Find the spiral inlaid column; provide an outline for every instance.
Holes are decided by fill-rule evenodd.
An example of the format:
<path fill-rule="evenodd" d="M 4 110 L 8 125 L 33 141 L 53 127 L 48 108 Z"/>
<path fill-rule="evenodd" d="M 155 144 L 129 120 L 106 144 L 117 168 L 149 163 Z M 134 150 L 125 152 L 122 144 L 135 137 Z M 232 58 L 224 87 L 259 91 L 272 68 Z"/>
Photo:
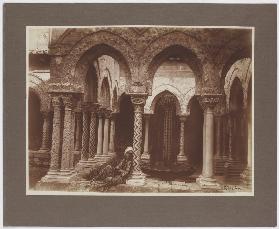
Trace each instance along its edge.
<path fill-rule="evenodd" d="M 89 105 L 86 103 L 84 103 L 82 107 L 83 113 L 83 124 L 82 141 L 81 159 L 81 162 L 87 161 L 88 160 L 89 150 L 89 139 L 90 131 L 89 133 L 90 122 Z"/>
<path fill-rule="evenodd" d="M 101 156 L 103 151 L 103 113 L 102 111 L 98 111 L 97 116 L 98 114 L 98 136 L 97 147 L 97 151 L 96 156 Z"/>
<path fill-rule="evenodd" d="M 140 163 L 140 158 L 142 150 L 142 145 L 143 135 L 142 131 L 143 119 L 143 110 L 146 98 L 146 97 L 134 95 L 131 98 L 133 104 L 134 110 L 134 131 L 133 142 L 134 158 L 134 162 L 133 173 L 136 174 L 141 174 Z"/>
<path fill-rule="evenodd" d="M 76 122 L 75 139 L 75 150 L 78 151 L 81 149 L 82 133 L 82 113 L 80 112 L 76 112 L 75 115 Z"/>
<path fill-rule="evenodd" d="M 65 114 L 64 115 L 64 122 L 63 139 L 62 152 L 61 171 L 68 171 L 72 168 L 71 164 L 72 158 L 72 153 L 73 147 L 72 149 L 73 143 L 73 132 L 72 123 L 73 125 L 72 116 L 73 118 L 72 113 L 73 99 L 71 95 L 67 95 L 69 96 L 62 97 L 64 105 Z"/>
<path fill-rule="evenodd" d="M 187 156 L 185 154 L 185 135 L 184 137 L 185 128 L 184 130 L 186 119 L 187 121 L 187 116 L 185 115 L 183 115 L 179 117 L 180 121 L 180 144 L 179 153 L 177 157 L 177 161 L 179 162 L 183 162 L 187 161 Z"/>
<path fill-rule="evenodd" d="M 89 146 L 89 160 L 93 160 L 94 156 L 96 155 L 97 145 L 97 110 L 99 106 L 98 104 L 91 104 L 90 109 L 90 114 L 91 112 L 90 119 L 90 128 L 89 133 L 90 131 Z"/>
<path fill-rule="evenodd" d="M 42 140 L 42 144 L 40 150 L 43 151 L 48 151 L 50 146 L 50 127 L 51 129 L 50 122 L 50 112 L 48 111 L 44 111 L 42 112 L 43 118 L 43 129 Z"/>
<path fill-rule="evenodd" d="M 53 119 L 53 126 L 52 141 L 51 156 L 50 167 L 49 172 L 54 172 L 59 170 L 60 169 L 60 165 L 59 163 L 60 159 L 61 147 L 61 138 L 62 134 L 61 127 L 61 113 L 62 105 L 59 97 L 53 97 L 52 100 L 52 104 L 54 112 Z"/>

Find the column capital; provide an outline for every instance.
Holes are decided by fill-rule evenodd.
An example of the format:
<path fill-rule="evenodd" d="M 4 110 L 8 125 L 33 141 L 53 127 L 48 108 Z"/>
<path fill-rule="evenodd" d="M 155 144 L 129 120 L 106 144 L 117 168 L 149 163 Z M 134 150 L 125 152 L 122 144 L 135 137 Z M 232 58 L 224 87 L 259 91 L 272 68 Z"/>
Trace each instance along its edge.
<path fill-rule="evenodd" d="M 215 107 L 217 103 L 219 103 L 221 95 L 219 94 L 202 94 L 198 99 L 201 106 L 204 110 L 208 108 L 213 108 Z"/>
<path fill-rule="evenodd" d="M 146 94 L 148 93 L 129 93 L 130 97 L 131 95 L 131 100 L 133 104 L 134 105 L 140 105 L 144 106 L 148 95 Z"/>
<path fill-rule="evenodd" d="M 64 105 L 65 107 L 65 109 L 71 109 L 73 108 L 73 104 L 74 100 L 72 95 L 70 94 L 66 95 L 64 95 L 61 97 Z"/>
<path fill-rule="evenodd" d="M 181 122 L 185 122 L 189 116 L 189 114 L 181 114 L 183 115 L 179 115 L 179 119 Z"/>
<path fill-rule="evenodd" d="M 53 96 L 52 99 L 52 106 L 55 108 L 60 108 L 62 104 L 61 101 L 60 97 L 58 96 Z"/>

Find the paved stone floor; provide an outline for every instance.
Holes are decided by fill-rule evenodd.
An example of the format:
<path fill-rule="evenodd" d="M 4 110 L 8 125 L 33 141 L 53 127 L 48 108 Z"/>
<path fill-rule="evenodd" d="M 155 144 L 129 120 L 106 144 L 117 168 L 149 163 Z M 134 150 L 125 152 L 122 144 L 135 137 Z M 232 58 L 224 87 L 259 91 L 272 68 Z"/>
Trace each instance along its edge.
<path fill-rule="evenodd" d="M 123 193 L 210 193 L 221 193 L 244 192 L 250 192 L 251 190 L 246 186 L 242 184 L 236 184 L 227 182 L 221 177 L 215 177 L 220 185 L 220 189 L 203 189 L 196 183 L 196 179 L 198 176 L 198 174 L 194 174 L 194 175 L 183 180 L 179 179 L 171 181 L 168 181 L 157 178 L 151 177 L 147 177 L 143 186 L 133 186 L 125 184 L 121 184 L 116 186 L 111 187 L 105 190 L 101 190 L 100 192 Z M 89 181 L 80 181 L 78 180 L 73 182 L 69 185 L 51 183 L 53 184 L 39 186 L 35 185 L 39 180 L 38 175 L 43 176 L 46 172 L 46 170 L 40 170 L 40 175 L 37 170 L 33 171 L 34 170 L 30 171 L 30 175 L 33 174 L 30 178 L 30 188 L 33 190 L 56 191 L 81 192 L 89 192 L 100 191 L 93 188 Z M 34 176 L 35 173 L 38 176 Z"/>

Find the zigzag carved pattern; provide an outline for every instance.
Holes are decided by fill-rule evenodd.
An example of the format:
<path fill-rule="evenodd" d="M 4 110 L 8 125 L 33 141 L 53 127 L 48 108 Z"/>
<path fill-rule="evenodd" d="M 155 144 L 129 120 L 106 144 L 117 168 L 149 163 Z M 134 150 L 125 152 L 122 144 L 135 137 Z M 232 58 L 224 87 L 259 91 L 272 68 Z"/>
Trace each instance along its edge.
<path fill-rule="evenodd" d="M 135 111 L 134 128 L 134 137 L 133 141 L 134 157 L 134 171 L 136 172 L 140 172 L 140 156 L 141 152 L 142 136 L 142 113 L 136 112 Z"/>

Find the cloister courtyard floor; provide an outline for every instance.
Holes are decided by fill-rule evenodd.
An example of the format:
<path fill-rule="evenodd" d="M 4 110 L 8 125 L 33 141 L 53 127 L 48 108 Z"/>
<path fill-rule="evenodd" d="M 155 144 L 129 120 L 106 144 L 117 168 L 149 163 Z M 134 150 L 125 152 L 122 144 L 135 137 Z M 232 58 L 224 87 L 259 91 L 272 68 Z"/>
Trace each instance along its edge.
<path fill-rule="evenodd" d="M 199 176 L 197 172 L 190 176 L 185 179 L 177 179 L 169 181 L 165 180 L 155 177 L 147 176 L 145 182 L 144 186 L 134 186 L 126 184 L 121 184 L 104 189 L 100 190 L 98 189 L 94 190 L 94 188 L 90 183 L 90 181 L 79 181 L 81 180 L 74 181 L 69 184 L 63 184 L 53 183 L 41 185 L 37 183 L 39 181 L 38 176 L 44 174 L 44 170 L 40 169 L 40 171 L 35 173 L 36 169 L 32 169 L 34 170 L 30 173 L 30 180 L 33 182 L 30 182 L 30 191 L 52 191 L 75 192 L 90 192 L 123 193 L 244 193 L 251 192 L 251 188 L 246 185 L 242 183 L 238 183 L 226 181 L 223 176 L 217 176 L 215 177 L 217 181 L 220 185 L 218 189 L 214 188 L 206 189 L 200 187 L 196 182 L 196 178 Z"/>

